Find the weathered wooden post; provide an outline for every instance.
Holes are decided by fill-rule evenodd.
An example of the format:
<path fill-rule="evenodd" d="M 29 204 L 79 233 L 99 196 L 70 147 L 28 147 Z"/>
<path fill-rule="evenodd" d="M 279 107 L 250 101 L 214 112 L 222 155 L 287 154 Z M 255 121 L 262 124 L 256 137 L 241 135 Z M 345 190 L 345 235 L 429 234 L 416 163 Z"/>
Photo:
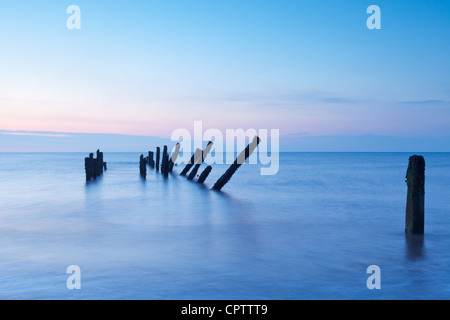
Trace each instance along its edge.
<path fill-rule="evenodd" d="M 146 179 L 146 161 L 143 155 L 144 154 L 141 154 L 140 159 L 139 166 L 140 170 L 140 174 L 142 178 Z"/>
<path fill-rule="evenodd" d="M 100 152 L 100 150 L 97 150 L 97 154 L 98 168 L 98 175 L 101 175 L 103 172 L 103 152 Z"/>
<path fill-rule="evenodd" d="M 103 152 L 101 152 L 98 149 L 96 153 L 98 158 L 94 158 L 94 154 L 92 153 L 89 154 L 89 157 L 85 158 L 85 160 L 86 180 L 89 181 L 92 179 L 95 179 L 104 173 L 102 172 L 107 170 L 106 162 L 103 161 Z"/>
<path fill-rule="evenodd" d="M 148 154 L 148 163 L 151 168 L 154 168 L 155 165 L 153 157 L 153 152 L 149 151 Z"/>
<path fill-rule="evenodd" d="M 90 156 L 85 158 L 85 167 L 86 177 L 86 181 L 90 181 L 93 177 L 93 165 L 94 167 L 93 153 L 91 153 L 88 155 Z"/>
<path fill-rule="evenodd" d="M 156 150 L 156 171 L 159 171 L 160 155 L 160 147 L 157 147 Z"/>
<path fill-rule="evenodd" d="M 202 172 L 197 181 L 198 183 L 203 184 L 206 179 L 210 173 L 212 169 L 212 167 L 211 166 L 207 166 L 203 172 Z"/>
<path fill-rule="evenodd" d="M 107 162 L 103 162 L 103 167 L 104 171 L 107 171 Z"/>
<path fill-rule="evenodd" d="M 198 157 L 195 162 L 196 163 L 194 167 L 188 177 L 188 180 L 193 180 L 195 177 L 201 165 L 204 161 L 212 148 L 213 142 L 209 141 L 209 142 L 205 148 L 202 152 L 201 157 Z"/>
<path fill-rule="evenodd" d="M 424 206 L 425 184 L 425 161 L 422 156 L 414 155 L 409 158 L 409 163 L 406 175 L 406 180 L 408 189 L 407 194 L 406 219 L 405 220 L 405 232 L 409 234 L 424 234 Z"/>
<path fill-rule="evenodd" d="M 161 171 L 164 177 L 167 178 L 168 176 L 168 149 L 166 145 L 164 145 L 163 150 L 162 162 L 161 167 Z"/>
<path fill-rule="evenodd" d="M 93 158 L 93 178 L 96 179 L 98 175 L 98 167 L 97 158 Z"/>
<path fill-rule="evenodd" d="M 94 160 L 94 175 L 93 173 L 94 179 L 100 176 L 103 172 L 103 154 L 98 150 L 96 151 L 96 156 L 97 156 Z"/>
<path fill-rule="evenodd" d="M 175 147 L 175 149 L 170 158 L 169 162 L 169 166 L 168 171 L 171 172 L 173 171 L 173 168 L 176 161 L 178 157 L 181 145 L 179 144 L 181 143 L 177 143 Z"/>
<path fill-rule="evenodd" d="M 191 157 L 189 161 L 186 165 L 182 172 L 179 174 L 185 176 L 189 171 L 193 165 L 196 158 L 196 154 L 197 156 L 201 151 L 200 149 L 196 149 L 194 153 Z"/>
<path fill-rule="evenodd" d="M 233 175 L 242 164 L 245 163 L 246 159 L 251 155 L 256 148 L 260 142 L 260 138 L 256 136 L 255 136 L 252 142 L 244 149 L 225 173 L 217 180 L 212 189 L 219 191 L 221 190 L 226 183 L 230 180 Z"/>
<path fill-rule="evenodd" d="M 91 176 L 94 180 L 96 177 L 95 160 L 94 155 L 95 154 L 91 153 L 89 155 L 91 166 Z"/>

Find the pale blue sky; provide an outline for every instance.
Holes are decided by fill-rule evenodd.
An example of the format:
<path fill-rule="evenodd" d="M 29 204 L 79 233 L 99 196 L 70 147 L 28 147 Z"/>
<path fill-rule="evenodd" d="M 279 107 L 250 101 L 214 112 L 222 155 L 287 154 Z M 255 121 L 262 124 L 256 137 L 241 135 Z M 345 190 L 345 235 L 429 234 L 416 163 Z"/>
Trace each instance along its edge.
<path fill-rule="evenodd" d="M 283 136 L 293 139 L 306 136 L 343 136 L 376 135 L 408 138 L 421 137 L 450 137 L 450 1 L 346 1 L 254 0 L 64 1 L 24 1 L 0 0 L 0 129 L 14 130 L 105 133 L 168 136 L 177 128 L 192 128 L 194 120 L 203 120 L 204 127 L 231 128 L 278 128 Z M 67 30 L 66 25 L 66 7 L 76 3 L 81 9 L 81 30 Z M 381 7 L 382 30 L 368 30 L 366 9 L 371 3 Z"/>

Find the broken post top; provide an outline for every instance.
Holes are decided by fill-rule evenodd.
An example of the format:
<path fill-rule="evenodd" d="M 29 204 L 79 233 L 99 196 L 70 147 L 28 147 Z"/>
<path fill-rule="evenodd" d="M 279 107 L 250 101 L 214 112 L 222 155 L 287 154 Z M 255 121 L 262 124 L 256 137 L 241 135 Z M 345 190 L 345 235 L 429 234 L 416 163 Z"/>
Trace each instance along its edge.
<path fill-rule="evenodd" d="M 174 163 L 175 163 L 178 157 L 181 146 L 180 143 L 177 143 L 173 152 L 172 153 L 170 160 Z"/>
<path fill-rule="evenodd" d="M 424 175 L 425 169 L 425 161 L 423 156 L 418 155 L 414 155 L 409 158 L 409 163 L 406 178 L 408 179 L 409 173 L 410 175 L 411 173 L 415 180 L 423 181 L 425 177 Z"/>
<path fill-rule="evenodd" d="M 425 208 L 424 204 L 425 186 L 425 159 L 421 156 L 415 155 L 410 157 L 406 176 L 407 188 L 408 186 L 405 226 L 405 232 L 409 234 L 423 234 L 424 230 Z"/>

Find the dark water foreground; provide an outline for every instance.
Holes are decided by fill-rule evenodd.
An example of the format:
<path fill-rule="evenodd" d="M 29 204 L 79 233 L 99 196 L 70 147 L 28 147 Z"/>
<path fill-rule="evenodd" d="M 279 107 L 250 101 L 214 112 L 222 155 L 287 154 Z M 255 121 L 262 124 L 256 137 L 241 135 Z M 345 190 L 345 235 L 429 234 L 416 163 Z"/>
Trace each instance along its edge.
<path fill-rule="evenodd" d="M 13 299 L 292 299 L 450 299 L 450 154 L 426 154 L 425 237 L 406 238 L 404 232 L 406 196 L 405 174 L 410 154 L 288 153 L 280 155 L 280 172 L 274 176 L 259 176 L 259 166 L 243 165 L 220 194 L 175 175 L 166 180 L 150 171 L 145 182 L 139 178 L 138 153 L 104 153 L 109 170 L 97 181 L 86 186 L 83 165 L 84 154 L 61 153 L 57 154 L 0 154 L 0 299 Z M 381 269 L 381 290 L 368 290 L 366 268 L 377 264 Z M 68 265 L 78 265 L 81 269 L 81 290 L 67 290 Z M 226 168 L 215 166 L 206 184 L 209 189 Z"/>

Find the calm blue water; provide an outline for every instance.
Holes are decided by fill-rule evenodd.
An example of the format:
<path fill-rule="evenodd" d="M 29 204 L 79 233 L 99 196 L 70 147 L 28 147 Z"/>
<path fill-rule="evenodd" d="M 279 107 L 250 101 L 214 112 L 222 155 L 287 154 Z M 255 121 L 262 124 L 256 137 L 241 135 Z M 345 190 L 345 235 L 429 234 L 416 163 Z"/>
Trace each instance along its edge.
<path fill-rule="evenodd" d="M 208 189 L 226 169 L 227 165 L 215 166 L 204 188 L 175 174 L 166 181 L 158 174 L 149 171 L 146 182 L 139 178 L 138 153 L 104 153 L 109 169 L 97 182 L 86 185 L 84 173 L 84 154 L 71 153 L 51 154 L 0 154 L 0 299 L 450 299 L 450 154 L 424 154 L 426 161 L 426 221 L 424 238 L 406 239 L 404 232 L 406 193 L 405 174 L 410 154 L 394 153 L 284 153 L 280 155 L 280 172 L 274 176 L 260 176 L 258 165 L 243 165 L 220 194 Z M 78 265 L 81 269 L 81 290 L 67 290 L 68 265 Z M 381 269 L 381 290 L 367 290 L 368 265 L 378 265 Z"/>

